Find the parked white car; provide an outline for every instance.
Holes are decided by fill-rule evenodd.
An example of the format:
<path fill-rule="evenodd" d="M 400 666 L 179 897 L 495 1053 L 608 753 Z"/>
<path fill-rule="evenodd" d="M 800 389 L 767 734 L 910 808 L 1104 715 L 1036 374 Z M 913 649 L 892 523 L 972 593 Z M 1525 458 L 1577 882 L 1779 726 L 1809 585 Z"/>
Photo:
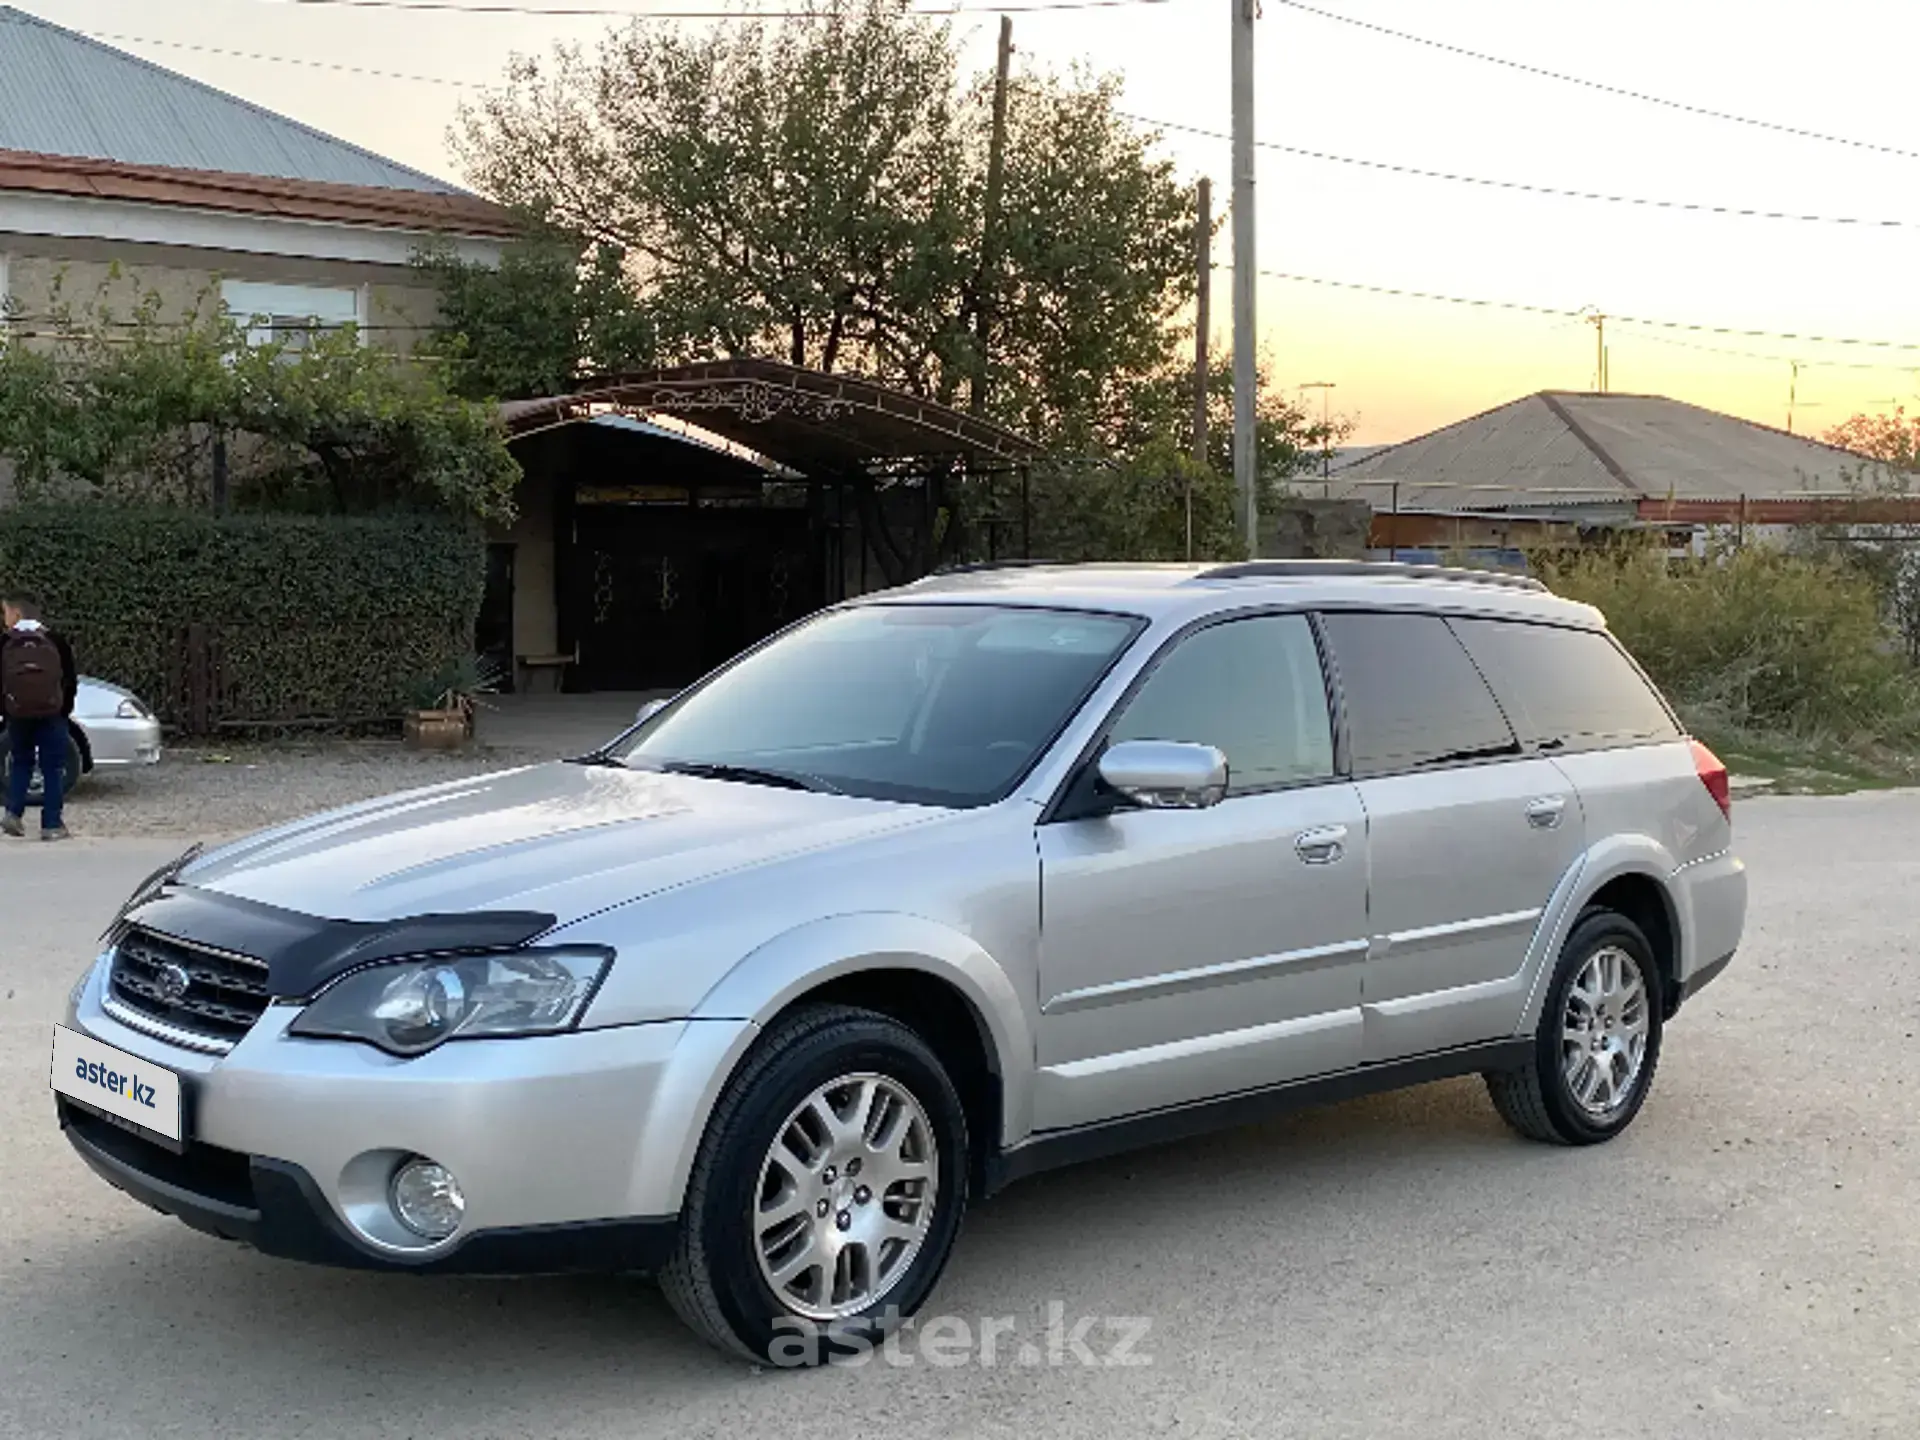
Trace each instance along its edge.
<path fill-rule="evenodd" d="M 120 769 L 158 764 L 162 753 L 160 725 L 151 708 L 128 689 L 95 678 L 79 677 L 66 769 L 68 793 L 87 775 L 99 769 Z M 29 791 L 29 803 L 39 804 L 42 784 L 37 774 Z M 0 782 L 10 768 L 11 758 L 0 748 Z"/>

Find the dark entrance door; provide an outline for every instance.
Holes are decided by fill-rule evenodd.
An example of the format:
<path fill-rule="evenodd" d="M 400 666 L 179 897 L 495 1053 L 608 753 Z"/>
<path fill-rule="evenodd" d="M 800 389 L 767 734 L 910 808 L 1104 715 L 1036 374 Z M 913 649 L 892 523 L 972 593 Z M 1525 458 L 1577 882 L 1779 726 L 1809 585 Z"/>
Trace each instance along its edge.
<path fill-rule="evenodd" d="M 811 544 L 807 512 L 799 509 L 587 504 L 579 507 L 568 591 L 571 631 L 580 641 L 576 683 L 593 690 L 645 690 L 682 687 L 771 632 L 822 604 L 821 570 Z"/>

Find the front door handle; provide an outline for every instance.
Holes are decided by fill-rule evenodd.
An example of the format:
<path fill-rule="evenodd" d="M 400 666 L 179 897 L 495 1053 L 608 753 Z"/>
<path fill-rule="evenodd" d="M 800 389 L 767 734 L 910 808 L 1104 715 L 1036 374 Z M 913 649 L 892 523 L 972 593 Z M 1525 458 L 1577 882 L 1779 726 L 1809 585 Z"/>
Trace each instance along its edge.
<path fill-rule="evenodd" d="M 1325 865 L 1337 862 L 1344 855 L 1344 842 L 1348 834 L 1346 826 L 1335 825 L 1302 832 L 1295 840 L 1295 850 L 1301 861 L 1308 864 Z"/>
<path fill-rule="evenodd" d="M 1540 797 L 1528 803 L 1525 812 L 1528 823 L 1536 829 L 1552 829 L 1558 826 L 1564 814 L 1566 803 L 1564 796 Z"/>

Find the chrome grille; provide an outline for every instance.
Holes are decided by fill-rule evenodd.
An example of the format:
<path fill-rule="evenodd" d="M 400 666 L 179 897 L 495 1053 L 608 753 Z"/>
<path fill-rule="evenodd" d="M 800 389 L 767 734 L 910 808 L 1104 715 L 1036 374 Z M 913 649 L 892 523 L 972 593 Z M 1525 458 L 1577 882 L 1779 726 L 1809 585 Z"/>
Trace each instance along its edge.
<path fill-rule="evenodd" d="M 112 996 L 123 1006 L 164 1025 L 228 1044 L 244 1036 L 268 1005 L 267 964 L 256 959 L 203 948 L 137 928 L 129 931 L 116 945 L 110 983 Z"/>

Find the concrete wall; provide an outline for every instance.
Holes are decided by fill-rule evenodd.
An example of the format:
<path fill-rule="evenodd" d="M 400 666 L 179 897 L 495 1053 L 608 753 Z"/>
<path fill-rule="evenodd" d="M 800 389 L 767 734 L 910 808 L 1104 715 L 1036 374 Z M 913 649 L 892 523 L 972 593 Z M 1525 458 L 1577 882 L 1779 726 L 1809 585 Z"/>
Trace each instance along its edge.
<path fill-rule="evenodd" d="M 558 621 L 553 479 L 550 470 L 530 466 L 515 494 L 518 514 L 512 526 L 493 530 L 489 539 L 514 544 L 514 570 L 513 648 L 515 656 L 554 654 L 558 645 Z"/>
<path fill-rule="evenodd" d="M 1260 515 L 1260 558 L 1360 559 L 1365 556 L 1373 513 L 1365 501 L 1289 499 Z"/>
<path fill-rule="evenodd" d="M 407 267 L 342 261 L 259 255 L 104 240 L 0 233 L 0 248 L 7 290 L 22 329 L 44 328 L 56 303 L 80 311 L 99 304 L 123 319 L 150 293 L 158 295 L 163 319 L 178 320 L 219 303 L 219 282 L 226 279 L 364 290 L 368 341 L 403 352 L 411 349 L 437 316 L 435 290 Z"/>

